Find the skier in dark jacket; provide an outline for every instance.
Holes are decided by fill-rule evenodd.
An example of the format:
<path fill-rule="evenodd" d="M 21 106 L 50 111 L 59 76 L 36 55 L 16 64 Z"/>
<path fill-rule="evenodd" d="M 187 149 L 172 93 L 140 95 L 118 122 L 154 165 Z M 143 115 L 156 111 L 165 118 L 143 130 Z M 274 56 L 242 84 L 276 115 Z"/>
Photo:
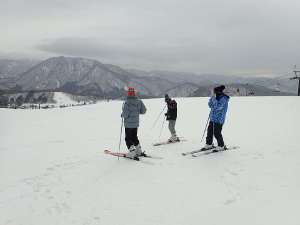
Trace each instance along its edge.
<path fill-rule="evenodd" d="M 222 132 L 222 128 L 226 118 L 227 109 L 228 109 L 229 96 L 223 93 L 225 87 L 226 86 L 222 85 L 215 88 L 214 87 L 214 92 L 215 96 L 212 96 L 209 101 L 208 106 L 209 106 L 211 110 L 210 115 L 210 120 L 209 125 L 207 131 L 206 144 L 205 148 L 209 148 L 212 147 L 213 139 L 213 135 L 217 139 L 218 147 L 217 145 L 216 151 L 226 150 L 226 147 L 223 140 Z"/>
<path fill-rule="evenodd" d="M 127 155 L 127 157 L 135 159 L 144 154 L 141 149 L 141 146 L 139 140 L 137 136 L 137 133 L 139 125 L 139 115 L 141 114 L 145 114 L 146 112 L 146 108 L 144 104 L 141 100 L 137 98 L 135 90 L 133 87 L 129 87 L 128 90 L 128 95 L 123 107 L 121 116 L 124 118 L 125 134 L 125 139 L 127 147 L 129 151 Z"/>
<path fill-rule="evenodd" d="M 172 100 L 166 93 L 165 97 L 165 101 L 167 104 L 168 109 L 166 114 L 165 114 L 167 122 L 168 120 L 169 122 L 169 127 L 168 125 L 171 135 L 171 136 L 168 141 L 170 142 L 174 142 L 179 141 L 179 138 L 177 137 L 175 128 L 177 116 L 177 103 L 174 99 Z"/>

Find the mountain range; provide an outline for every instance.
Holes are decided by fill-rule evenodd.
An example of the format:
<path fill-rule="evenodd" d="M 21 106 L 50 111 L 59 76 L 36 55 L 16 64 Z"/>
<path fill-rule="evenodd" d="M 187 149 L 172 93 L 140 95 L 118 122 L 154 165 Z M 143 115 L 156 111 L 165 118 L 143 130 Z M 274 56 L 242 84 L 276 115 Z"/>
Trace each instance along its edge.
<path fill-rule="evenodd" d="M 297 88 L 296 82 L 292 82 L 286 76 L 277 78 L 266 78 L 216 75 L 212 74 L 204 74 L 198 75 L 191 73 L 163 71 L 145 71 L 133 69 L 124 69 L 118 66 L 108 64 L 104 64 L 96 60 L 81 58 L 76 58 L 60 56 L 47 59 L 43 61 L 21 60 L 0 60 L 0 91 L 28 91 L 32 90 L 39 91 L 61 91 L 79 95 L 91 95 L 100 97 L 117 98 L 124 96 L 127 86 L 133 86 L 138 90 L 140 97 L 161 97 L 166 93 L 174 97 L 208 96 L 214 86 L 221 84 L 226 84 L 226 91 L 230 94 L 235 94 L 236 90 L 240 90 L 241 95 L 295 95 Z"/>

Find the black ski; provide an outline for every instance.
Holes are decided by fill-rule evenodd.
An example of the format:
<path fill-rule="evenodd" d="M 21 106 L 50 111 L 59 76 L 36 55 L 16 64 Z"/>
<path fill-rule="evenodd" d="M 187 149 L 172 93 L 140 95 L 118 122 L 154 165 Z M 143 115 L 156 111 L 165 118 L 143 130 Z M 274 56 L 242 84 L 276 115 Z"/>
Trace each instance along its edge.
<path fill-rule="evenodd" d="M 191 155 L 194 157 L 198 157 L 204 155 L 208 155 L 210 154 L 223 152 L 231 150 L 239 149 L 239 146 L 229 146 L 231 147 L 226 147 L 226 149 L 224 150 L 218 151 L 217 152 L 215 148 L 208 150 L 210 151 L 202 152 L 204 151 L 200 152 L 194 153 Z"/>
<path fill-rule="evenodd" d="M 201 152 L 212 150 L 216 147 L 215 146 L 211 146 L 213 147 L 207 148 L 203 147 L 203 148 L 189 152 L 182 153 L 183 156 L 190 155 Z"/>

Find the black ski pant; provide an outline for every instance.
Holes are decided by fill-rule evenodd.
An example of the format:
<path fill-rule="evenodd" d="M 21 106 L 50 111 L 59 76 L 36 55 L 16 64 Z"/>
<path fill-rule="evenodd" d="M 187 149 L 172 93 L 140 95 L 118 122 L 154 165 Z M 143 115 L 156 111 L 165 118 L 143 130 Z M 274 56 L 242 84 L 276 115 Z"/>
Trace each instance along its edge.
<path fill-rule="evenodd" d="M 128 150 L 132 145 L 136 146 L 140 143 L 139 142 L 137 135 L 138 128 L 125 128 L 125 140 Z"/>
<path fill-rule="evenodd" d="M 210 121 L 207 131 L 206 144 L 211 145 L 212 145 L 213 141 L 213 137 L 214 135 L 217 140 L 218 144 L 218 146 L 223 147 L 224 145 L 224 143 L 222 135 L 222 130 L 223 124 L 217 123 Z"/>

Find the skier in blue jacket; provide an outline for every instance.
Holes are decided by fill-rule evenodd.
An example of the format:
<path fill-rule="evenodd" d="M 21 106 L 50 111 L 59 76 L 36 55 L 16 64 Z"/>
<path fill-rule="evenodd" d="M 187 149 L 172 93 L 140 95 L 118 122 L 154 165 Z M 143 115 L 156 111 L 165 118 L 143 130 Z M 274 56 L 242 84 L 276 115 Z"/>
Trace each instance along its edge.
<path fill-rule="evenodd" d="M 222 128 L 226 118 L 227 109 L 228 109 L 229 96 L 223 93 L 225 87 L 226 86 L 222 85 L 215 88 L 214 87 L 214 92 L 215 96 L 212 96 L 209 101 L 208 106 L 209 106 L 211 110 L 210 115 L 210 120 L 209 125 L 207 131 L 206 144 L 205 148 L 211 148 L 213 143 L 213 137 L 214 135 L 217 140 L 218 145 L 215 150 L 218 151 L 225 150 L 226 148 L 222 135 Z"/>

